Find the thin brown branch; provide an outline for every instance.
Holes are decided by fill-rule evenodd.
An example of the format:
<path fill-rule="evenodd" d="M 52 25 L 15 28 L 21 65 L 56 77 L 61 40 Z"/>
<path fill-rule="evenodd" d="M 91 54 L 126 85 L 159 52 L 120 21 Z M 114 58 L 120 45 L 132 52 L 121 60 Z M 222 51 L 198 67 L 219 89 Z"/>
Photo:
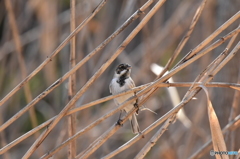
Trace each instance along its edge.
<path fill-rule="evenodd" d="M 68 98 L 69 102 L 76 93 L 76 74 L 72 74 L 69 78 L 68 88 L 69 100 Z M 71 41 L 70 54 L 70 69 L 72 69 L 76 64 L 76 36 L 74 36 Z M 69 137 L 73 136 L 76 132 L 76 114 L 70 114 L 72 115 L 68 116 L 68 135 Z M 75 0 L 71 0 L 70 2 L 71 10 L 71 20 L 70 25 L 71 25 L 70 29 L 72 33 L 76 27 L 76 18 L 75 14 L 76 2 Z M 69 151 L 68 155 L 68 159 L 74 159 L 76 155 L 76 140 L 73 140 L 69 145 L 68 151 Z M 75 107 L 75 103 L 72 107 L 73 108 Z"/>

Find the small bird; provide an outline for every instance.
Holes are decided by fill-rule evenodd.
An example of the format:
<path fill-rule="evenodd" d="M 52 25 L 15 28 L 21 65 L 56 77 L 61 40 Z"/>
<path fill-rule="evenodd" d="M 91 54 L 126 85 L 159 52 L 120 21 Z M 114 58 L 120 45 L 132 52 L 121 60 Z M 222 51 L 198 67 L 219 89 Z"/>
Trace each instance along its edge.
<path fill-rule="evenodd" d="M 112 80 L 109 86 L 110 92 L 111 93 L 114 95 L 131 89 L 135 87 L 135 83 L 134 82 L 130 76 L 131 70 L 131 66 L 128 64 L 120 64 L 116 69 Z M 130 123 L 131 123 L 132 131 L 135 134 L 140 133 L 140 129 L 137 121 L 136 114 L 135 112 L 133 115 L 129 117 Z M 131 97 L 134 96 L 134 92 L 132 93 L 126 94 L 126 95 L 115 98 L 114 101 L 117 106 L 121 104 Z M 121 115 L 122 111 L 126 111 L 124 112 L 127 113 L 133 109 L 137 103 L 137 100 L 133 102 L 124 107 L 124 108 L 125 109 L 121 110 L 119 120 L 121 120 Z"/>

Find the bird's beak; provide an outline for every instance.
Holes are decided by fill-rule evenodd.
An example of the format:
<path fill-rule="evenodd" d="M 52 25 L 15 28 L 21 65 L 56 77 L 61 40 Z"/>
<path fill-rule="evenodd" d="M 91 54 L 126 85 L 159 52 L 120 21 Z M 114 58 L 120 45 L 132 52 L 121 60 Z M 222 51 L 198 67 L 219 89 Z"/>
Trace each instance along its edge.
<path fill-rule="evenodd" d="M 128 64 L 127 69 L 131 69 L 133 67 L 129 65 Z"/>

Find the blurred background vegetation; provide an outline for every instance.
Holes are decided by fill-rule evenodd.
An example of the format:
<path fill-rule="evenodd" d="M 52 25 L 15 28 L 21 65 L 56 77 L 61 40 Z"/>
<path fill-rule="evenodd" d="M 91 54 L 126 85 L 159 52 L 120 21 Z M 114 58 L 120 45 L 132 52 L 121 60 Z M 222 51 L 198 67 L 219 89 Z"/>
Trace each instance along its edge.
<path fill-rule="evenodd" d="M 108 87 L 113 75 L 115 67 L 120 63 L 128 63 L 133 66 L 132 77 L 137 86 L 153 81 L 155 76 L 150 70 L 151 62 L 164 66 L 186 32 L 197 8 L 201 1 L 197 0 L 167 0 L 163 6 L 144 27 L 115 61 L 77 102 L 76 107 L 91 101 L 110 95 Z M 20 36 L 21 53 L 26 67 L 27 76 L 44 61 L 70 33 L 70 0 L 11 0 L 16 21 L 16 26 Z M 164 158 L 168 159 L 188 157 L 201 147 L 211 136 L 207 115 L 206 102 L 206 96 L 202 92 L 197 95 L 197 100 L 191 102 L 185 106 L 185 112 L 194 125 L 199 128 L 200 132 L 196 132 L 193 128 L 187 129 L 178 121 L 169 128 L 146 158 Z M 110 0 L 104 7 L 76 36 L 76 61 L 78 62 L 102 42 L 136 11 L 140 7 L 144 4 L 147 0 Z M 10 24 L 8 11 L 4 0 L 0 4 L 0 99 L 10 92 L 15 86 L 23 80 L 23 73 L 20 66 L 18 51 Z M 193 33 L 176 61 L 177 61 L 206 38 L 233 15 L 239 11 L 240 5 L 239 0 L 208 0 Z M 68 44 L 47 66 L 29 81 L 31 95 L 33 99 L 69 70 L 70 45 Z M 77 81 L 76 90 L 80 89 L 87 81 L 112 54 L 120 44 L 136 26 L 145 15 L 142 15 L 108 45 L 76 72 Z M 34 110 L 38 125 L 59 113 L 68 102 L 68 79 L 55 89 L 48 95 L 34 106 Z M 162 88 L 145 104 L 159 114 L 155 115 L 147 111 L 141 112 L 138 118 L 142 130 L 148 126 L 172 108 L 172 104 L 166 89 Z M 222 128 L 228 123 L 234 96 L 234 90 L 227 88 L 209 88 L 211 99 Z M 223 51 L 227 44 L 222 45 L 173 77 L 176 82 L 191 82 L 215 58 Z M 100 158 L 119 147 L 133 137 L 128 121 L 124 126 L 93 154 L 91 158 Z M 33 128 L 29 113 L 26 113 L 1 133 L 1 148 L 5 145 Z M 115 105 L 112 100 L 77 113 L 77 131 L 82 129 L 112 109 Z M 29 103 L 23 88 L 0 107 L 0 125 L 10 118 Z M 37 158 L 67 139 L 66 121 L 62 120 L 49 135 L 40 148 L 39 153 L 34 154 L 32 158 Z M 81 152 L 102 133 L 117 121 L 119 115 L 114 115 L 81 137 L 77 139 L 77 153 Z M 220 71 L 213 81 L 220 82 L 237 83 L 240 70 L 239 63 L 240 56 L 238 53 L 233 60 Z M 78 25 L 94 10 L 101 0 L 77 0 L 76 11 L 76 24 Z M 34 135 L 9 150 L 8 155 L 3 155 L 4 158 L 18 158 L 24 154 L 36 139 Z M 133 158 L 154 133 L 154 131 L 115 158 Z M 239 19 L 219 35 L 214 41 L 230 32 L 238 26 Z M 240 136 L 236 135 L 234 145 L 230 151 L 237 151 L 240 146 Z M 55 154 L 55 158 L 67 158 L 67 148 Z M 188 89 L 179 87 L 178 89 L 181 99 Z M 226 137 L 227 148 L 232 144 L 230 139 Z M 239 127 L 235 134 L 240 134 Z M 209 158 L 208 152 L 204 158 Z M 235 112 L 239 114 L 240 108 Z M 240 40 L 238 35 L 236 42 Z"/>

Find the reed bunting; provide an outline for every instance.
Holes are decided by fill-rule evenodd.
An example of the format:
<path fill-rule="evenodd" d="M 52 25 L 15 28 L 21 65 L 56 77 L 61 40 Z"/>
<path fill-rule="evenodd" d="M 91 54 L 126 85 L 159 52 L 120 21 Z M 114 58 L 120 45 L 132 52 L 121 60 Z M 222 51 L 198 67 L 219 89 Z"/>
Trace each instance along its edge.
<path fill-rule="evenodd" d="M 110 92 L 114 95 L 131 89 L 135 87 L 135 83 L 134 82 L 130 76 L 131 70 L 131 66 L 127 64 L 120 64 L 116 69 L 112 80 L 109 86 Z M 134 113 L 133 115 L 129 117 L 130 123 L 131 123 L 132 131 L 135 134 L 140 133 L 140 130 L 136 116 L 137 113 Z M 134 96 L 134 92 L 115 98 L 114 101 L 117 106 L 121 104 L 131 97 Z M 119 119 L 118 124 L 121 119 L 121 115 L 123 111 L 126 113 L 127 113 L 133 109 L 133 107 L 137 106 L 137 100 L 133 102 L 124 107 L 123 110 L 121 110 Z"/>

